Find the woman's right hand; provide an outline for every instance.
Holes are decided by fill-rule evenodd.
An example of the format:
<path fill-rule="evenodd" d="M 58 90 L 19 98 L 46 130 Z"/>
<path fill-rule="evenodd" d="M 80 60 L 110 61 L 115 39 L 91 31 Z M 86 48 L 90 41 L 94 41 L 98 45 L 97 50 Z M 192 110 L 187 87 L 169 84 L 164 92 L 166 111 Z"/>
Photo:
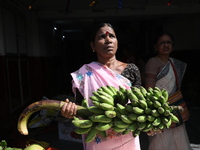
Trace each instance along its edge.
<path fill-rule="evenodd" d="M 75 103 L 71 102 L 67 99 L 66 98 L 66 102 L 63 106 L 61 110 L 62 117 L 63 116 L 67 118 L 74 118 L 72 117 L 76 116 L 77 109 L 77 105 Z"/>
<path fill-rule="evenodd" d="M 147 132 L 147 135 L 150 136 L 154 136 L 155 135 L 163 132 L 163 130 L 159 129 L 158 130 L 154 131 L 156 130 L 151 130 Z"/>

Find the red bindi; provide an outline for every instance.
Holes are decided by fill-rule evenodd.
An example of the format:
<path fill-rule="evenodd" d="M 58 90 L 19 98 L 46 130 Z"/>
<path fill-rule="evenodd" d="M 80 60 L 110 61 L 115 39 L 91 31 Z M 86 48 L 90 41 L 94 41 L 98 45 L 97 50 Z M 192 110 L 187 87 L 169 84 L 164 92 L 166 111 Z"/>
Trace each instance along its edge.
<path fill-rule="evenodd" d="M 106 30 L 106 34 L 109 34 L 108 30 L 107 32 Z"/>

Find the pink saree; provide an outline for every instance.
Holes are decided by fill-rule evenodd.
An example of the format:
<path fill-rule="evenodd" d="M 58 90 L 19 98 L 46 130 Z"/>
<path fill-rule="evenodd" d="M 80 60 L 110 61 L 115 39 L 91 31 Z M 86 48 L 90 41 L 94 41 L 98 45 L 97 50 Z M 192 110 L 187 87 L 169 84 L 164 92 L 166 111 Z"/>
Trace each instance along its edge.
<path fill-rule="evenodd" d="M 80 93 L 88 100 L 89 107 L 93 105 L 91 99 L 90 101 L 89 97 L 92 96 L 92 92 L 95 91 L 102 86 L 110 85 L 116 87 L 117 89 L 120 85 L 128 89 L 130 89 L 131 84 L 129 80 L 121 75 L 115 73 L 107 67 L 97 62 L 92 62 L 92 63 L 84 65 L 78 70 L 75 72 L 71 73 L 73 80 L 73 90 L 75 93 L 75 88 L 79 89 Z M 140 148 L 139 137 L 133 138 L 132 133 L 124 135 L 115 132 L 111 129 L 110 128 L 107 132 L 107 136 L 108 137 L 104 138 L 99 135 L 91 142 L 89 143 L 85 143 L 83 142 L 84 150 L 136 150 L 140 150 Z M 84 141 L 84 139 L 84 134 L 83 136 L 82 136 Z"/>

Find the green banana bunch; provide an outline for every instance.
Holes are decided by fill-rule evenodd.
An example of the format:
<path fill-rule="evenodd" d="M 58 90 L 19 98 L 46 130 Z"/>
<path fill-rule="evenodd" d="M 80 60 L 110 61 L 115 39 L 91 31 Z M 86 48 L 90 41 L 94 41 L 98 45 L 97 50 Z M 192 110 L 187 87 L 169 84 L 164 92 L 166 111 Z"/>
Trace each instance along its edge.
<path fill-rule="evenodd" d="M 116 132 L 121 132 L 122 134 L 126 134 L 132 132 L 133 136 L 138 136 L 142 132 L 147 132 L 150 130 L 155 130 L 169 128 L 173 122 L 178 123 L 179 121 L 175 114 L 178 111 L 182 111 L 182 108 L 179 106 L 169 106 L 168 102 L 168 92 L 164 89 L 159 89 L 158 87 L 146 89 L 142 86 L 138 88 L 133 86 L 131 89 L 127 89 L 122 86 L 116 87 L 109 85 L 101 87 L 95 91 L 92 91 L 93 95 L 89 97 L 93 104 L 93 106 L 88 106 L 88 100 L 84 98 L 80 106 L 78 106 L 77 112 L 77 116 L 74 116 L 72 123 L 76 128 L 74 131 L 78 134 L 86 134 L 85 142 L 87 143 L 93 140 L 97 134 L 99 135 L 106 136 L 106 130 L 112 128 Z M 30 115 L 37 111 L 41 109 L 51 109 L 60 110 L 65 103 L 65 102 L 53 100 L 46 100 L 33 103 L 24 110 L 19 119 L 18 124 L 18 129 L 21 133 L 26 135 L 28 134 L 27 127 L 27 122 Z"/>

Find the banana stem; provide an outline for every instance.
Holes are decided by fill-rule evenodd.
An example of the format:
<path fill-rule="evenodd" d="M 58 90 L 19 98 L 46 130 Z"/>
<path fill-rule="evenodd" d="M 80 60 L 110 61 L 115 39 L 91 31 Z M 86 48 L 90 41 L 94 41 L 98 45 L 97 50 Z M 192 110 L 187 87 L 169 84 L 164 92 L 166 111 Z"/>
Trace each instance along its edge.
<path fill-rule="evenodd" d="M 28 135 L 28 131 L 27 126 L 28 120 L 32 114 L 43 109 L 50 109 L 57 110 L 61 110 L 62 106 L 67 102 L 56 100 L 42 100 L 33 103 L 26 107 L 20 115 L 18 121 L 18 130 L 21 134 L 26 135 Z M 77 105 L 77 116 L 81 117 L 85 118 L 83 117 L 91 116 L 92 114 L 88 109 L 79 105 Z"/>

